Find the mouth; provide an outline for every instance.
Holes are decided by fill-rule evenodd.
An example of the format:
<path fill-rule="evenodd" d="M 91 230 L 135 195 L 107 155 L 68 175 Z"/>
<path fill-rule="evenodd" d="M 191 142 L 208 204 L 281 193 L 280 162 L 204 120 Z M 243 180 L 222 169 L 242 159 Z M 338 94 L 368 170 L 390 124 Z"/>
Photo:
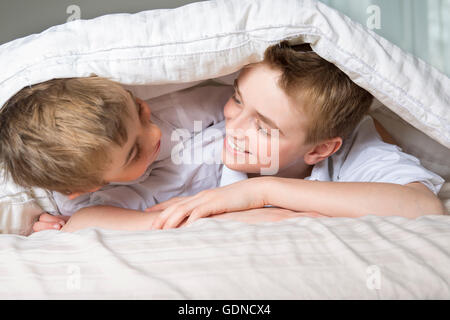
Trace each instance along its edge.
<path fill-rule="evenodd" d="M 153 154 L 157 153 L 160 149 L 161 140 L 159 140 L 157 144 L 153 153 Z"/>
<path fill-rule="evenodd" d="M 154 161 L 158 154 L 159 153 L 161 140 L 156 144 L 156 145 L 153 151 L 148 157 L 148 163 L 152 163 Z"/>
<path fill-rule="evenodd" d="M 235 144 L 228 136 L 225 139 L 226 148 L 233 153 L 237 153 L 248 154 L 251 152 L 249 152 Z"/>

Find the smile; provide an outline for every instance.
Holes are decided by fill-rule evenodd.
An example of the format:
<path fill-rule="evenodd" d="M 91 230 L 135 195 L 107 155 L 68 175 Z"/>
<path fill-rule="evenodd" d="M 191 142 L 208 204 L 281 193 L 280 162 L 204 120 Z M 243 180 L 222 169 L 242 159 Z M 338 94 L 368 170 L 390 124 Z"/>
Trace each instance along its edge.
<path fill-rule="evenodd" d="M 161 140 L 158 141 L 160 142 L 158 142 L 154 152 L 155 154 L 160 148 Z"/>
<path fill-rule="evenodd" d="M 227 137 L 226 139 L 226 143 L 228 147 L 234 151 L 237 151 L 241 153 L 250 153 L 248 152 L 244 149 L 238 146 L 234 143 Z"/>
<path fill-rule="evenodd" d="M 157 156 L 160 149 L 161 139 L 157 144 L 154 149 L 148 157 L 148 161 L 149 163 L 153 162 L 155 157 Z"/>

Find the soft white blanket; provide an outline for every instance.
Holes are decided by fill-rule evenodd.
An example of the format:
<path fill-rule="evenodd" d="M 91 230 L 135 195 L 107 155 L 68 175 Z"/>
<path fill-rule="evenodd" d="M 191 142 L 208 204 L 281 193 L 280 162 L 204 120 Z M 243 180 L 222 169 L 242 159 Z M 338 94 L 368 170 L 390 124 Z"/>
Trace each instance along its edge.
<path fill-rule="evenodd" d="M 201 221 L 186 229 L 150 232 L 118 232 L 90 229 L 71 234 L 48 231 L 26 237 L 8 234 L 0 235 L 0 299 L 27 298 L 74 299 L 123 298 L 257 299 L 348 298 L 376 299 L 405 298 L 450 298 L 450 216 L 433 216 L 410 220 L 394 217 L 367 217 L 359 219 L 322 219 L 300 218 L 271 224 L 253 225 L 211 219 Z M 175 91 L 207 79 L 227 76 L 251 62 L 261 61 L 264 50 L 270 45 L 286 39 L 296 42 L 310 42 L 314 51 L 340 68 L 355 82 L 372 93 L 390 113 L 379 113 L 379 118 L 406 150 L 421 159 L 427 167 L 448 179 L 450 175 L 449 155 L 450 139 L 450 78 L 321 3 L 310 0 L 218 0 L 200 2 L 172 10 L 153 10 L 130 15 L 120 14 L 72 22 L 0 46 L 0 106 L 23 87 L 56 77 L 89 76 L 92 72 L 136 87 L 137 97 L 149 99 L 139 93 L 150 86 L 152 96 Z M 44 210 L 55 211 L 53 200 L 45 190 L 21 188 L 9 181 L 0 185 L 0 233 L 10 232 L 28 234 L 35 218 Z M 443 188 L 442 199 L 450 199 L 447 183 Z"/>
<path fill-rule="evenodd" d="M 385 218 L 370 216 L 360 219 L 338 218 L 297 218 L 280 222 L 255 225 L 206 218 L 186 228 L 167 231 L 127 232 L 87 229 L 72 234 L 55 231 L 47 231 L 34 234 L 28 238 L 16 235 L 0 235 L 0 299 L 32 298 L 42 299 L 267 299 L 450 299 L 450 218 L 446 216 L 430 216 L 412 220 L 396 217 Z"/>

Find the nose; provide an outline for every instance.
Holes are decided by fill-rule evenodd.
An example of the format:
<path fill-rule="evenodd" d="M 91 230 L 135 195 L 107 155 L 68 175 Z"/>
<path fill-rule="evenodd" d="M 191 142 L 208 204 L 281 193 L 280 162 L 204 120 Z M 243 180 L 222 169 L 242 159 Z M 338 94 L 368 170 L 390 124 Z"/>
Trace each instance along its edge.
<path fill-rule="evenodd" d="M 249 127 L 250 118 L 248 114 L 244 111 L 237 114 L 233 117 L 228 118 L 226 128 L 227 132 L 227 136 L 228 135 L 232 136 L 238 140 L 244 140 L 246 136 L 245 132 Z"/>

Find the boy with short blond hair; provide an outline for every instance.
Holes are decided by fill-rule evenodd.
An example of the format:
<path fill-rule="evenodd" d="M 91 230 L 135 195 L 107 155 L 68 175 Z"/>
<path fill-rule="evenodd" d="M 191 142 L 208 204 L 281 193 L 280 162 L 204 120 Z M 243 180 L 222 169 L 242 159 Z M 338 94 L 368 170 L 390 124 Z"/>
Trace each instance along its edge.
<path fill-rule="evenodd" d="M 385 136 L 386 132 L 367 115 L 372 99 L 368 92 L 354 83 L 344 72 L 312 51 L 308 44 L 293 46 L 285 41 L 267 49 L 263 61 L 246 67 L 235 82 L 235 95 L 225 104 L 226 136 L 223 151 L 224 173 L 229 169 L 241 173 L 241 177 L 222 183 L 222 187 L 185 198 L 175 198 L 147 210 L 164 210 L 153 222 L 153 229 L 177 227 L 180 223 L 191 223 L 197 219 L 221 213 L 272 206 L 320 216 L 339 217 L 357 217 L 365 215 L 397 215 L 413 218 L 426 214 L 444 214 L 443 207 L 436 195 L 444 182 L 442 178 L 421 166 L 418 159 L 401 151 L 397 146 L 383 142 L 377 129 Z M 272 166 L 275 161 L 277 170 L 274 176 L 261 176 L 262 171 Z M 266 161 L 265 150 L 271 155 L 271 161 Z"/>

